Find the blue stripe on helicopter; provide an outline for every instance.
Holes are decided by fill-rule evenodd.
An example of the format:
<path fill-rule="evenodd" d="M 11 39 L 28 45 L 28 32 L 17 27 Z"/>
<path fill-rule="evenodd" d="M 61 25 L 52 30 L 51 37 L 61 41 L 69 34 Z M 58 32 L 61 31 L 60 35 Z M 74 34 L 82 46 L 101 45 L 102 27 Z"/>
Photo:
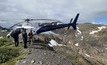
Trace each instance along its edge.
<path fill-rule="evenodd" d="M 38 34 L 42 32 L 53 30 L 63 28 L 68 26 L 72 26 L 74 24 L 62 24 L 60 25 L 56 25 L 48 26 L 44 26 L 37 30 L 36 33 Z"/>

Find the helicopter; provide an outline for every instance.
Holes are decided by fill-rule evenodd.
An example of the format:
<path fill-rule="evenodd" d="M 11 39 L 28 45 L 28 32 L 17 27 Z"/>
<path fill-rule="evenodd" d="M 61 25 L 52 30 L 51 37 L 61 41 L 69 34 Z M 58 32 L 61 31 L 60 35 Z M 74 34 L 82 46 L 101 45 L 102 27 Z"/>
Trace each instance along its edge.
<path fill-rule="evenodd" d="M 24 22 L 23 21 L 13 25 L 13 26 L 10 27 L 11 30 L 13 30 L 13 29 L 19 29 L 20 28 L 21 29 L 21 28 L 24 28 L 28 30 L 33 30 L 33 32 L 34 34 L 40 34 L 40 33 L 47 32 L 47 31 L 56 30 L 56 29 L 60 29 L 65 27 L 68 27 L 67 30 L 69 30 L 70 26 L 72 26 L 74 30 L 77 30 L 76 24 L 77 25 L 77 21 L 79 16 L 79 13 L 77 13 L 76 17 L 74 18 L 74 21 L 73 18 L 71 18 L 70 23 L 67 24 L 64 24 L 59 21 L 59 20 L 54 20 L 54 19 L 21 19 L 24 20 Z M 40 22 L 39 22 L 39 24 L 36 23 L 31 23 L 31 21 L 34 21 L 35 22 L 35 21 L 42 21 L 42 23 L 44 23 L 44 21 L 52 21 L 53 23 L 60 22 L 58 24 L 53 24 L 51 23 L 51 24 L 48 23 L 48 25 L 47 24 L 44 24 L 44 25 L 40 25 Z M 54 21 L 55 21 L 55 22 Z M 73 21 L 73 22 L 72 22 Z"/>
<path fill-rule="evenodd" d="M 71 18 L 70 23 L 66 24 L 61 23 L 59 20 L 49 19 L 21 19 L 24 20 L 20 22 L 15 24 L 9 28 L 12 30 L 12 31 L 7 34 L 7 37 L 12 36 L 12 33 L 16 32 L 14 33 L 18 32 L 16 33 L 19 34 L 23 32 L 21 31 L 28 30 L 33 30 L 33 33 L 38 35 L 39 34 L 43 33 L 44 32 L 50 31 L 63 28 L 65 27 L 69 27 L 67 29 L 68 31 L 70 28 L 71 25 L 75 31 L 76 29 L 77 31 L 77 25 L 76 27 L 77 23 L 77 22 L 79 15 L 79 14 L 78 12 L 76 16 L 73 21 L 73 18 Z M 32 22 L 31 24 L 31 20 L 32 21 L 36 22 L 34 21 L 38 22 L 37 21 L 43 21 L 41 22 L 44 23 L 46 21 L 51 21 L 54 23 L 49 23 L 41 24 L 40 23 L 40 22 L 39 23 L 39 24 L 35 23 Z M 57 43 L 53 40 L 50 41 L 51 44 L 47 44 L 51 47 L 53 47 L 53 42 Z M 60 44 L 54 44 L 55 46 Z M 23 21 L 24 21 L 24 22 L 23 23 Z"/>
<path fill-rule="evenodd" d="M 55 20 L 55 19 L 21 19 L 22 21 L 13 25 L 9 28 L 10 30 L 14 30 L 14 29 L 22 29 L 23 28 L 27 30 L 32 30 L 34 34 L 40 34 L 44 32 L 48 32 L 53 30 L 60 29 L 65 27 L 68 27 L 67 30 L 69 30 L 71 26 L 73 27 L 74 30 L 77 30 L 77 26 L 76 25 L 77 25 L 77 21 L 79 16 L 79 13 L 77 13 L 76 17 L 74 18 L 74 21 L 73 18 L 71 18 L 70 23 L 67 23 L 67 24 L 62 23 L 59 20 Z M 43 23 L 49 21 L 49 22 L 53 22 L 53 23 L 46 23 L 43 25 L 41 24 L 40 23 Z M 37 21 L 39 21 L 39 23 L 37 24 Z M 2 21 L 6 21 L 6 20 L 2 20 Z M 32 20 L 33 22 L 31 22 Z M 36 21 L 36 24 L 35 21 Z M 42 21 L 42 22 L 41 22 Z M 53 23 L 54 23 L 54 24 Z M 56 23 L 56 24 L 55 24 Z"/>

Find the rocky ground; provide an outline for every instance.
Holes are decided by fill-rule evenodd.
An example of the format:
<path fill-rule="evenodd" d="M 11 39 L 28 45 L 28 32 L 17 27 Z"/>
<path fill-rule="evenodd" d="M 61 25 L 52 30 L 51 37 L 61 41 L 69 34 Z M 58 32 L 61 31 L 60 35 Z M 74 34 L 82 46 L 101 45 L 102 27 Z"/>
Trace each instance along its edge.
<path fill-rule="evenodd" d="M 70 59 L 69 59 L 64 55 L 58 52 L 53 50 L 53 49 L 46 46 L 41 45 L 43 46 L 35 44 L 34 44 L 33 45 L 29 45 L 29 48 L 27 49 L 28 53 L 29 54 L 25 55 L 25 59 L 17 61 L 15 65 L 72 65 L 72 63 Z"/>

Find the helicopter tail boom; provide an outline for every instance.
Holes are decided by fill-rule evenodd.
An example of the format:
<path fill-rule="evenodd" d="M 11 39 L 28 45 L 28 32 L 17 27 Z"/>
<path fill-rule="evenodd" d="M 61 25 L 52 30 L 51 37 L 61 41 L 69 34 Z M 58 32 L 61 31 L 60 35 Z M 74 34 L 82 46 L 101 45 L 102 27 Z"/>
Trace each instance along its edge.
<path fill-rule="evenodd" d="M 77 29 L 76 24 L 77 26 L 77 22 L 79 15 L 79 13 L 78 13 L 75 18 L 73 22 L 72 24 L 71 22 L 71 25 L 75 31 Z"/>

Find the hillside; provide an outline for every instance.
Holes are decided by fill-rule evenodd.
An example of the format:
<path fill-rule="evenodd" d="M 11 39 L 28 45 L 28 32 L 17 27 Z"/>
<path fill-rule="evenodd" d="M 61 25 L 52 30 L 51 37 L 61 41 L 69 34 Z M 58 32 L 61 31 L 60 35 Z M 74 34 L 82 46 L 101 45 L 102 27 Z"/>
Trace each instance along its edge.
<path fill-rule="evenodd" d="M 78 29 L 77 31 L 69 30 L 69 32 L 64 35 L 62 35 L 64 39 L 63 38 L 63 42 L 65 42 L 71 50 L 72 50 L 77 54 L 82 56 L 82 58 L 86 61 L 84 62 L 88 62 L 88 64 L 95 65 L 104 65 L 102 64 L 106 65 L 107 63 L 107 59 L 106 61 L 107 55 L 106 57 L 107 51 L 107 43 L 106 45 L 107 41 L 107 26 L 95 24 L 80 24 L 82 25 L 78 25 Z M 72 33 L 75 32 L 77 33 Z"/>
<path fill-rule="evenodd" d="M 54 34 L 53 33 L 49 34 L 46 34 L 34 35 L 34 42 L 31 46 L 31 44 L 28 44 L 28 48 L 26 50 L 28 53 L 24 55 L 25 58 L 16 62 L 15 65 L 106 65 L 107 63 L 107 55 L 106 57 L 107 53 L 107 26 L 96 24 L 90 24 L 86 23 L 88 24 L 79 24 L 78 26 L 78 30 L 76 31 L 71 28 L 67 32 L 67 28 L 57 29 L 59 30 L 53 30 Z M 53 40 L 59 44 L 54 44 L 56 45 L 52 47 L 54 48 L 48 46 L 50 42 L 51 43 L 52 43 L 52 39 Z"/>
<path fill-rule="evenodd" d="M 48 43 L 51 39 L 53 39 L 60 44 L 64 44 L 67 46 L 65 47 L 58 47 L 56 48 L 55 46 L 55 51 L 56 49 L 58 53 L 59 51 L 63 54 L 68 55 L 68 56 L 71 60 L 71 62 L 75 65 L 106 65 L 107 63 L 107 59 L 106 61 L 107 55 L 106 57 L 107 51 L 107 26 L 96 24 L 82 24 L 78 25 L 78 30 L 76 31 L 72 30 L 72 28 L 68 31 L 66 31 L 66 28 L 52 31 L 54 32 L 59 35 L 38 35 L 34 37 L 36 38 L 44 42 L 44 43 Z"/>

